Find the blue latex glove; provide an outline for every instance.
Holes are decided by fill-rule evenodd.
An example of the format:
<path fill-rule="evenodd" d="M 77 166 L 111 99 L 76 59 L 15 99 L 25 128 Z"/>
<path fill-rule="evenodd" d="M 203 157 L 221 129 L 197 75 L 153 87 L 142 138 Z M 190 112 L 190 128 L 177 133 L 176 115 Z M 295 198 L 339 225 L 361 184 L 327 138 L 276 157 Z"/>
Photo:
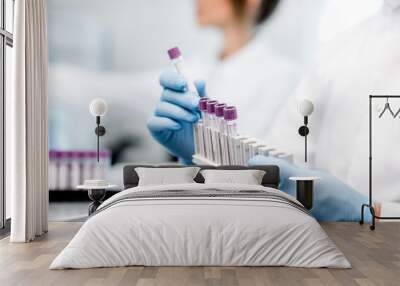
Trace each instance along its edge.
<path fill-rule="evenodd" d="M 200 114 L 198 109 L 199 97 L 187 90 L 187 84 L 183 76 L 173 71 L 164 71 L 160 77 L 160 83 L 163 88 L 162 94 L 160 100 L 157 105 L 154 113 L 148 121 L 147 126 L 152 136 L 161 144 L 166 147 L 169 152 L 179 158 L 184 164 L 192 164 L 192 156 L 194 152 L 193 123 L 197 122 L 200 117 Z M 204 81 L 197 81 L 195 84 L 201 98 L 205 96 L 205 85 Z"/>
<path fill-rule="evenodd" d="M 335 177 L 323 171 L 313 170 L 297 166 L 279 158 L 260 156 L 255 156 L 247 163 L 251 166 L 258 165 L 277 165 L 280 169 L 281 182 L 279 188 L 286 193 L 296 197 L 296 182 L 289 180 L 289 177 L 296 176 L 315 176 L 321 179 L 314 181 L 314 198 L 313 207 L 311 210 L 312 215 L 319 221 L 359 221 L 361 214 L 361 205 L 368 202 L 368 198 L 364 195 L 358 192 Z M 370 212 L 366 208 L 364 215 L 364 220 L 369 223 L 372 218 Z"/>

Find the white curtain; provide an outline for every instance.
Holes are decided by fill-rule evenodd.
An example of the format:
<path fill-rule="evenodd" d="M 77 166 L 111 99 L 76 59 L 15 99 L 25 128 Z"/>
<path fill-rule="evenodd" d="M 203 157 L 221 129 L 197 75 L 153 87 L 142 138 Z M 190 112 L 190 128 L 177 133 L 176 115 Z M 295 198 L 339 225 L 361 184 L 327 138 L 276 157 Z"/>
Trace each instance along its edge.
<path fill-rule="evenodd" d="M 11 197 L 12 202 L 11 211 L 11 233 L 10 242 L 25 242 L 30 241 L 46 232 L 48 228 L 47 212 L 48 208 L 48 186 L 47 171 L 48 167 L 47 104 L 47 34 L 45 0 L 15 0 L 14 41 L 14 50 L 13 92 L 10 99 L 12 108 L 7 115 L 9 143 L 6 147 L 9 154 L 10 177 Z"/>

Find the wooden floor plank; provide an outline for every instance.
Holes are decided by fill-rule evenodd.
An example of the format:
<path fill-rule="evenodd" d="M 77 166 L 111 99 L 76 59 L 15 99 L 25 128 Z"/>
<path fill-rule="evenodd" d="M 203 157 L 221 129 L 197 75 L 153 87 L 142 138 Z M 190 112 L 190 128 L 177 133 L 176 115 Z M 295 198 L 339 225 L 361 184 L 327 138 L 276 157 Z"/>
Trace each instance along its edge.
<path fill-rule="evenodd" d="M 323 224 L 323 228 L 343 252 L 352 264 L 353 269 L 315 269 L 280 267 L 145 267 L 141 266 L 76 270 L 67 270 L 51 271 L 47 268 L 57 254 L 61 251 L 80 228 L 81 223 L 51 223 L 49 233 L 29 244 L 10 244 L 7 239 L 0 240 L 0 286 L 35 285 L 45 286 L 100 285 L 172 286 L 190 285 L 199 286 L 212 286 L 227 285 L 232 286 L 303 285 L 308 286 L 333 285 L 360 286 L 400 285 L 400 223 L 380 223 L 375 231 L 371 232 L 367 225 L 361 226 L 355 223 L 337 223 Z"/>

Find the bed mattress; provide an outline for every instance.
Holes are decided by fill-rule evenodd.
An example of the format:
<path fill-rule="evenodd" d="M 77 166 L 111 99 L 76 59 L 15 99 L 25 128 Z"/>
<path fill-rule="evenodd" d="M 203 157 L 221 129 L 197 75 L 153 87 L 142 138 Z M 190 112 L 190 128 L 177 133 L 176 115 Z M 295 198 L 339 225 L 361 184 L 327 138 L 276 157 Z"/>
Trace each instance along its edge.
<path fill-rule="evenodd" d="M 350 268 L 350 264 L 341 252 L 326 234 L 319 224 L 300 203 L 290 196 L 276 189 L 261 186 L 230 184 L 194 184 L 185 184 L 135 187 L 121 192 L 104 202 L 94 214 L 84 224 L 72 240 L 51 264 L 50 269 L 109 267 L 136 265 L 153 266 L 277 266 Z"/>

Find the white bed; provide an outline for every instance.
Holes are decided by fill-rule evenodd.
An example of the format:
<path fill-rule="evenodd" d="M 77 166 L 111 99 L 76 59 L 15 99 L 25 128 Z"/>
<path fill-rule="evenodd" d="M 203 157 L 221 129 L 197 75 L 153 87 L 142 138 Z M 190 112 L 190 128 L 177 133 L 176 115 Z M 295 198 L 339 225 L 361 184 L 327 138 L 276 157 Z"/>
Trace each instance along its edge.
<path fill-rule="evenodd" d="M 112 197 L 100 206 L 98 212 L 87 221 L 68 245 L 51 264 L 49 269 L 107 267 L 135 265 L 158 266 L 275 266 L 350 268 L 350 264 L 314 218 L 293 198 L 278 190 L 262 186 L 230 184 L 203 184 L 193 183 L 158 186 L 146 186 L 130 188 Z M 200 196 L 191 196 L 195 193 Z"/>

